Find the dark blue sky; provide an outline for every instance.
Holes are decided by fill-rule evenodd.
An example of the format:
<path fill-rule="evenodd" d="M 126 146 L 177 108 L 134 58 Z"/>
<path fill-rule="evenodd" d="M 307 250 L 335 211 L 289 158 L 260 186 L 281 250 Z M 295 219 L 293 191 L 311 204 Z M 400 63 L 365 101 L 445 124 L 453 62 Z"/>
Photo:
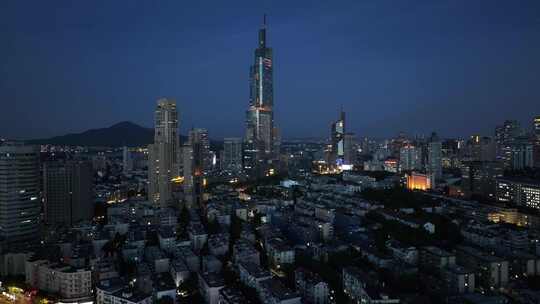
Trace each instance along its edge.
<path fill-rule="evenodd" d="M 127 120 L 152 127 L 152 115 L 156 98 L 163 96 L 175 97 L 179 104 L 182 132 L 193 126 L 208 128 L 212 138 L 243 135 L 244 114 L 248 101 L 248 73 L 263 12 L 268 14 L 270 46 L 274 48 L 276 122 L 286 137 L 328 136 L 330 124 L 342 104 L 348 115 L 349 129 L 361 136 L 391 136 L 402 130 L 412 134 L 437 131 L 444 136 L 461 136 L 476 132 L 491 134 L 495 124 L 505 119 L 517 119 L 528 126 L 532 116 L 540 113 L 540 1 L 455 0 L 451 1 L 420 0 L 415 1 L 147 1 L 5 1 L 0 2 L 0 135 L 15 138 L 30 138 L 57 135 L 105 126 Z"/>

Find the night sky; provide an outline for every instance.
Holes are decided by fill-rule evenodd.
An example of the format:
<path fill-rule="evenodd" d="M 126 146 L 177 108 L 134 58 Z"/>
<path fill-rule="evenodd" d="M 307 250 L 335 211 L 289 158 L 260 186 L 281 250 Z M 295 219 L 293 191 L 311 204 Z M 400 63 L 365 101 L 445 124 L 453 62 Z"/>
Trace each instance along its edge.
<path fill-rule="evenodd" d="M 392 136 L 402 130 L 412 135 L 437 131 L 443 136 L 467 136 L 474 132 L 491 136 L 495 125 L 506 119 L 517 119 L 528 127 L 533 115 L 540 115 L 540 1 L 451 0 L 395 1 L 227 1 L 43 1 L 5 0 L 0 2 L 0 136 L 11 138 L 31 138 L 44 137 L 108 126 L 126 119 L 151 128 L 156 98 L 164 96 L 175 97 L 179 105 L 182 133 L 192 127 L 207 127 L 212 138 L 243 135 L 245 110 L 248 103 L 248 74 L 263 13 L 268 13 L 268 43 L 274 50 L 275 118 L 285 137 L 328 137 L 330 124 L 342 105 L 348 115 L 349 129 L 360 136 Z"/>

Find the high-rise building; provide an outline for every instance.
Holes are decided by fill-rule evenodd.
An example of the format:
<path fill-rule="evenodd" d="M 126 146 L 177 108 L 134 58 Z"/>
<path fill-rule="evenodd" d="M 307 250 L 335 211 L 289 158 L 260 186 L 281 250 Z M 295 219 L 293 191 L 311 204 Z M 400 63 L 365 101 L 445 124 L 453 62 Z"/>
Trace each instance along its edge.
<path fill-rule="evenodd" d="M 270 164 L 279 159 L 279 151 L 276 151 L 275 139 L 278 134 L 274 126 L 274 113 L 273 108 L 274 104 L 273 87 L 273 62 L 272 49 L 267 47 L 266 34 L 266 16 L 263 22 L 263 26 L 259 31 L 259 37 L 258 46 L 255 50 L 254 55 L 254 61 L 250 69 L 250 90 L 249 107 L 246 113 L 246 131 L 244 145 L 244 168 L 247 174 L 253 177 L 263 175 Z"/>
<path fill-rule="evenodd" d="M 540 141 L 540 116 L 536 116 L 533 120 L 533 132 L 536 138 L 536 140 Z"/>
<path fill-rule="evenodd" d="M 540 168 L 540 116 L 536 116 L 533 120 L 533 166 L 536 168 Z"/>
<path fill-rule="evenodd" d="M 188 141 L 195 149 L 194 153 L 195 161 L 197 165 L 199 170 L 204 174 L 206 174 L 212 170 L 213 166 L 213 155 L 210 150 L 210 142 L 208 132 L 206 129 L 200 128 L 196 128 L 189 131 L 188 137 Z"/>
<path fill-rule="evenodd" d="M 221 169 L 230 171 L 237 172 L 242 170 L 242 138 L 224 138 L 224 145 L 221 157 Z"/>
<path fill-rule="evenodd" d="M 484 162 L 478 161 L 468 161 L 461 164 L 462 181 L 461 186 L 464 194 L 468 196 L 474 195 L 478 195 L 490 198 L 495 198 L 496 192 L 496 179 L 502 177 L 504 172 L 503 163 L 496 161 L 488 161 Z"/>
<path fill-rule="evenodd" d="M 427 172 L 435 178 L 435 180 L 442 178 L 442 143 L 438 137 L 436 133 L 432 133 L 428 145 L 427 154 Z"/>
<path fill-rule="evenodd" d="M 149 187 L 149 199 L 162 207 L 169 207 L 172 203 L 172 190 L 171 179 L 175 177 L 179 174 L 179 150 L 178 121 L 178 114 L 175 100 L 163 98 L 158 100 L 155 112 L 154 143 L 148 147 L 149 155 L 148 169 Z"/>
<path fill-rule="evenodd" d="M 54 162 L 46 162 L 43 167 L 43 184 L 45 207 L 45 222 L 50 225 L 62 225 L 71 226 L 76 223 L 82 221 L 88 221 L 92 219 L 93 215 L 92 170 L 90 162 L 78 161 L 56 161 Z"/>
<path fill-rule="evenodd" d="M 510 167 L 511 163 L 512 145 L 516 137 L 521 136 L 521 128 L 519 122 L 515 120 L 507 120 L 501 125 L 496 127 L 495 132 L 496 147 L 496 151 L 497 159 L 503 161 L 506 167 Z"/>
<path fill-rule="evenodd" d="M 533 160 L 534 152 L 534 144 L 529 137 L 525 136 L 519 136 L 514 139 L 510 146 L 510 168 L 514 170 L 521 170 L 527 168 L 532 168 L 534 164 Z"/>
<path fill-rule="evenodd" d="M 345 133 L 344 140 L 344 164 L 349 165 L 353 165 L 355 164 L 357 159 L 356 146 L 357 146 L 355 134 L 353 133 Z"/>
<path fill-rule="evenodd" d="M 496 147 L 495 143 L 492 138 L 478 135 L 472 135 L 467 143 L 470 160 L 475 161 L 494 161 L 496 158 Z"/>
<path fill-rule="evenodd" d="M 419 170 L 422 166 L 422 158 L 421 149 L 414 146 L 410 144 L 408 144 L 400 148 L 400 171 Z"/>
<path fill-rule="evenodd" d="M 45 201 L 45 222 L 50 225 L 66 225 L 70 226 L 81 221 L 88 221 L 92 219 L 94 213 L 94 209 L 92 189 L 92 167 L 89 162 L 79 161 L 69 161 L 67 162 L 59 161 L 47 162 L 43 165 L 43 193 Z"/>
<path fill-rule="evenodd" d="M 203 195 L 204 172 L 205 164 L 208 160 L 209 150 L 209 145 L 208 132 L 204 129 L 193 129 L 189 131 L 188 142 L 182 147 L 183 153 L 184 177 L 184 183 L 183 185 L 186 202 L 188 206 L 198 206 L 202 203 Z"/>
<path fill-rule="evenodd" d="M 134 164 L 133 158 L 131 152 L 128 147 L 124 146 L 123 149 L 122 159 L 123 167 L 123 173 L 126 174 L 127 174 L 133 170 Z"/>
<path fill-rule="evenodd" d="M 345 112 L 340 110 L 340 115 L 338 120 L 332 123 L 331 130 L 331 147 L 332 145 L 331 153 L 331 157 L 330 161 L 332 165 L 340 166 L 344 163 L 345 151 Z"/>
<path fill-rule="evenodd" d="M 20 244 L 28 244 L 38 240 L 39 236 L 40 197 L 40 182 L 39 149 L 36 147 L 24 145 L 20 143 L 4 142 L 0 144 L 0 244 L 8 246 Z"/>

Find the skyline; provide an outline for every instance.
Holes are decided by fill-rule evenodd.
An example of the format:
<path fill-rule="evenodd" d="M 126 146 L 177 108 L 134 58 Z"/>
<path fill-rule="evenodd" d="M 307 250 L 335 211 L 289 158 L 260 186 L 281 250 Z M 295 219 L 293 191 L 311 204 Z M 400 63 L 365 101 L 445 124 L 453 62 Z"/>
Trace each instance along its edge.
<path fill-rule="evenodd" d="M 330 125 L 342 105 L 347 114 L 350 130 L 359 136 L 384 137 L 403 131 L 409 134 L 429 134 L 434 130 L 443 137 L 466 136 L 473 134 L 493 135 L 494 127 L 506 119 L 518 119 L 527 130 L 533 119 L 540 111 L 540 90 L 534 87 L 540 65 L 538 56 L 540 23 L 534 12 L 539 6 L 532 1 L 521 3 L 519 7 L 501 1 L 474 3 L 416 3 L 397 6 L 377 2 L 355 3 L 339 8 L 330 8 L 321 3 L 308 8 L 303 3 L 292 9 L 279 3 L 271 8 L 250 7 L 237 10 L 216 4 L 216 11 L 203 20 L 194 20 L 193 15 L 202 14 L 203 7 L 175 7 L 170 3 L 139 5 L 104 4 L 98 8 L 78 3 L 70 7 L 52 8 L 43 3 L 40 12 L 54 9 L 55 23 L 31 12 L 29 18 L 18 18 L 23 11 L 20 4 L 10 3 L 0 16 L 7 31 L 1 34 L 8 45 L 0 54 L 7 59 L 1 66 L 0 99 L 14 101 L 5 104 L 0 116 L 1 136 L 18 139 L 42 138 L 104 127 L 126 120 L 152 128 L 152 110 L 158 97 L 169 96 L 178 100 L 181 134 L 192 127 L 208 128 L 211 138 L 242 137 L 244 126 L 244 111 L 249 102 L 249 74 L 247 70 L 263 14 L 268 13 L 268 40 L 275 50 L 275 86 L 276 122 L 285 138 L 328 137 Z M 171 19 L 173 11 L 186 18 Z M 333 14 L 321 15 L 324 9 L 330 9 Z M 112 63 L 119 68 L 109 70 Z"/>

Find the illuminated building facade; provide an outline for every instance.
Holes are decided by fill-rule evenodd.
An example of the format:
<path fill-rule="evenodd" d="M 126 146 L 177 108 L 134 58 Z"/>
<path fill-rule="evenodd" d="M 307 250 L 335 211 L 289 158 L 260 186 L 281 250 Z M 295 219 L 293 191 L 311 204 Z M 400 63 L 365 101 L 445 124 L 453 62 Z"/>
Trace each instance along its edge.
<path fill-rule="evenodd" d="M 339 167 L 345 163 L 345 111 L 340 111 L 339 119 L 332 124 L 331 129 L 331 152 L 329 161 L 330 165 L 335 165 Z"/>
<path fill-rule="evenodd" d="M 417 172 L 413 172 L 410 174 L 406 174 L 407 189 L 412 190 L 420 190 L 425 191 L 431 189 L 433 184 L 433 176 L 429 174 L 426 174 Z"/>
<path fill-rule="evenodd" d="M 266 16 L 264 19 L 263 26 L 259 31 L 258 47 L 255 51 L 254 62 L 250 69 L 250 94 L 249 107 L 246 113 L 246 131 L 244 145 L 244 168 L 247 174 L 253 177 L 262 175 L 273 161 L 277 162 L 279 154 L 279 146 L 275 140 L 279 136 L 277 130 L 274 126 L 274 113 L 273 108 L 274 104 L 273 87 L 273 62 L 272 49 L 267 47 L 266 36 Z"/>
<path fill-rule="evenodd" d="M 503 161 L 506 167 L 511 167 L 512 149 L 512 145 L 516 137 L 518 137 L 521 133 L 521 128 L 519 122 L 515 120 L 507 120 L 501 125 L 496 127 L 495 132 L 496 147 L 496 151 L 497 159 Z"/>
<path fill-rule="evenodd" d="M 5 244 L 9 246 L 16 244 L 30 244 L 39 237 L 39 220 L 41 207 L 40 198 L 40 180 L 39 151 L 38 147 L 26 146 L 19 143 L 0 142 L 0 184 L 0 244 Z"/>
<path fill-rule="evenodd" d="M 155 203 L 161 207 L 169 207 L 172 203 L 172 189 L 171 180 L 179 175 L 179 146 L 178 123 L 178 114 L 175 100 L 163 98 L 158 100 L 154 118 L 155 123 L 154 132 L 154 143 L 148 147 L 149 155 L 148 169 L 149 189 L 149 200 Z"/>
<path fill-rule="evenodd" d="M 384 171 L 395 173 L 399 172 L 398 171 L 399 165 L 399 160 L 395 158 L 388 158 L 384 161 L 383 165 Z"/>
<path fill-rule="evenodd" d="M 188 138 L 188 142 L 192 144 L 196 150 L 194 155 L 197 159 L 195 160 L 197 165 L 204 174 L 208 173 L 212 170 L 213 166 L 213 155 L 210 150 L 210 142 L 208 133 L 207 129 L 200 128 L 196 128 L 189 131 Z"/>
<path fill-rule="evenodd" d="M 516 178 L 499 178 L 497 181 L 497 193 L 496 197 L 499 202 L 509 203 L 536 209 L 540 209 L 540 181 Z"/>

